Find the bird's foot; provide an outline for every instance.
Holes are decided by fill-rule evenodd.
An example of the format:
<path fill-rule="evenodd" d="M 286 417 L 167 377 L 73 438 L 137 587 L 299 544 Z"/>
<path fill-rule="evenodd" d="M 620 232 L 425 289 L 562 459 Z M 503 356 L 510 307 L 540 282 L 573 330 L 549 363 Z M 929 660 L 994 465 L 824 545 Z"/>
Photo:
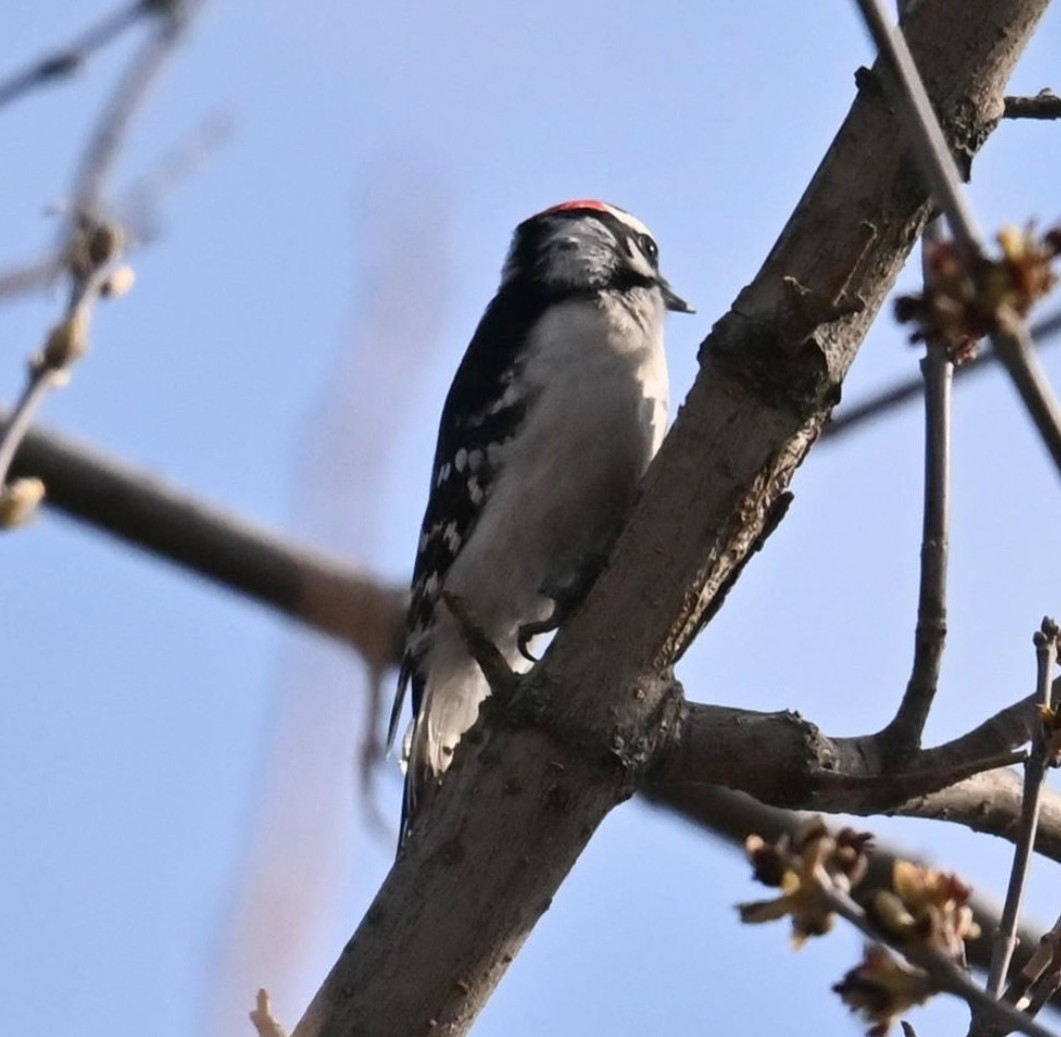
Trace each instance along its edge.
<path fill-rule="evenodd" d="M 586 596 L 606 562 L 606 555 L 593 554 L 585 557 L 575 577 L 561 583 L 546 582 L 540 589 L 542 594 L 553 600 L 553 610 L 547 617 L 520 625 L 517 631 L 517 648 L 521 655 L 534 665 L 540 660 L 530 652 L 529 643 L 537 636 L 557 630 Z"/>

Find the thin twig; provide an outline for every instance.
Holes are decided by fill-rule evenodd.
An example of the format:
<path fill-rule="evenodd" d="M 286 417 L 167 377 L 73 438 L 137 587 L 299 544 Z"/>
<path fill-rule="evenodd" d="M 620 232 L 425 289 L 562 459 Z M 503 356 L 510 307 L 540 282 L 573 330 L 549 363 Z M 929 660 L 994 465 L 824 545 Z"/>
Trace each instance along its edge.
<path fill-rule="evenodd" d="M 1061 409 L 1039 360 L 1027 328 L 1022 321 L 1014 320 L 1011 326 L 992 333 L 991 340 L 995 351 L 1007 369 L 1022 399 L 1057 467 L 1061 472 Z"/>
<path fill-rule="evenodd" d="M 670 786 L 664 794 L 652 784 L 640 790 L 641 800 L 657 808 L 670 809 L 690 823 L 698 825 L 743 853 L 748 835 L 758 834 L 769 843 L 777 842 L 784 834 L 792 835 L 806 819 L 806 813 L 768 806 L 746 794 L 723 788 L 691 784 L 684 786 Z M 921 865 L 927 863 L 901 847 L 875 839 L 867 874 L 854 893 L 858 902 L 864 904 L 880 889 L 892 889 L 895 863 L 901 859 Z M 999 924 L 998 907 L 992 898 L 977 896 L 974 892 L 968 902 L 981 932 L 979 937 L 968 940 L 966 946 L 969 961 L 972 966 L 986 972 L 990 959 L 990 936 Z M 1021 932 L 1022 947 L 1033 947 L 1038 939 L 1038 931 L 1028 929 Z"/>
<path fill-rule="evenodd" d="M 42 288 L 53 282 L 62 269 L 62 255 L 52 255 L 42 259 L 31 260 L 0 271 L 0 300 L 22 295 Z"/>
<path fill-rule="evenodd" d="M 214 117 L 203 124 L 191 137 L 165 156 L 156 167 L 127 186 L 108 208 L 117 215 L 125 230 L 125 250 L 127 255 L 151 242 L 157 234 L 159 204 L 165 195 L 173 190 L 214 150 L 224 143 L 231 131 L 226 119 Z M 25 262 L 0 271 L 0 301 L 41 289 L 55 281 L 63 268 L 63 244 L 59 245 L 54 255 Z"/>
<path fill-rule="evenodd" d="M 832 441 L 922 395 L 924 384 L 921 376 L 912 376 L 897 381 L 889 387 L 878 391 L 860 401 L 841 407 L 838 413 L 823 430 L 821 440 Z M 1039 321 L 1032 326 L 1031 335 L 1037 348 L 1041 349 L 1053 343 L 1061 330 L 1061 311 Z M 997 354 L 989 348 L 977 360 L 960 365 L 954 372 L 956 382 L 964 384 L 965 380 L 992 369 L 999 361 Z"/>
<path fill-rule="evenodd" d="M 982 254 L 983 236 L 961 190 L 961 178 L 901 30 L 892 28 L 879 0 L 856 0 L 874 42 L 893 74 L 887 81 L 896 94 L 905 117 L 903 126 L 909 134 L 931 194 L 946 215 L 952 235 L 969 258 Z"/>
<path fill-rule="evenodd" d="M 1049 951 L 1047 963 L 1029 989 L 1025 1004 L 1021 1006 L 1027 1014 L 1034 1017 L 1054 997 L 1061 985 L 1061 939 L 1056 927 L 1043 940 L 1041 945 Z"/>
<path fill-rule="evenodd" d="M 0 488 L 7 483 L 7 475 L 19 446 L 44 398 L 61 383 L 63 375 L 61 370 L 40 365 L 32 366 L 20 397 L 7 421 L 0 424 Z"/>
<path fill-rule="evenodd" d="M 108 14 L 67 45 L 36 61 L 26 68 L 9 76 L 0 83 L 0 107 L 12 102 L 35 88 L 68 76 L 81 68 L 94 53 L 105 46 L 158 5 L 150 0 L 134 0 L 132 4 L 127 4 Z"/>
<path fill-rule="evenodd" d="M 481 669 L 495 698 L 502 698 L 511 694 L 518 682 L 518 676 L 511 668 L 504 655 L 490 639 L 481 626 L 467 604 L 460 596 L 443 589 L 441 596 L 456 624 L 465 646 Z"/>
<path fill-rule="evenodd" d="M 1003 118 L 1013 119 L 1052 120 L 1061 118 L 1061 98 L 1048 89 L 1044 89 L 1034 96 L 1007 96 L 1004 100 Z"/>
<path fill-rule="evenodd" d="M 20 443 L 45 397 L 54 389 L 67 383 L 69 368 L 86 352 L 92 307 L 99 293 L 105 277 L 121 253 L 121 231 L 114 226 L 82 217 L 75 222 L 65 256 L 67 270 L 71 281 L 70 294 L 63 319 L 49 332 L 44 347 L 29 363 L 27 383 L 10 419 L 0 430 L 0 492 L 6 486 L 8 473 Z"/>
<path fill-rule="evenodd" d="M 1040 728 L 1025 766 L 1020 829 L 1000 923 L 997 932 L 986 989 L 995 998 L 1001 995 L 1016 942 L 1015 934 L 1039 819 L 1041 795 L 1051 748 L 1044 729 Z M 1057 628 L 1052 621 L 1044 619 L 1041 630 L 1036 634 L 1037 684 L 1036 697 L 1041 709 L 1048 709 L 1051 703 L 1053 671 L 1057 656 Z"/>
<path fill-rule="evenodd" d="M 920 365 L 924 384 L 925 431 L 923 516 L 919 576 L 919 590 L 914 653 L 911 675 L 896 714 L 883 735 L 894 744 L 897 762 L 920 749 L 924 727 L 937 691 L 942 657 L 946 639 L 946 586 L 949 531 L 949 496 L 951 441 L 951 399 L 954 366 L 942 347 L 929 343 Z M 929 287 L 930 249 L 938 244 L 942 236 L 941 220 L 936 216 L 924 229 L 921 246 L 922 281 Z M 899 21 L 909 13 L 910 0 L 897 0 Z"/>
<path fill-rule="evenodd" d="M 162 3 L 155 0 L 152 6 L 160 10 L 160 19 L 155 30 L 141 46 L 122 76 L 87 143 L 74 182 L 72 202 L 75 211 L 95 212 L 101 205 L 104 192 L 104 185 L 118 155 L 134 116 L 146 99 L 150 89 L 171 53 L 182 37 L 193 13 L 201 5 L 202 0 Z"/>
<path fill-rule="evenodd" d="M 901 31 L 891 28 L 879 0 L 856 0 L 876 45 L 894 73 L 885 80 L 894 93 L 931 194 L 946 216 L 951 233 L 970 268 L 985 255 L 984 238 L 967 203 L 957 168 Z M 1003 327 L 991 335 L 994 348 L 1013 381 L 1060 473 L 1061 469 L 1061 410 L 1035 354 L 1026 332 Z"/>
<path fill-rule="evenodd" d="M 259 1037 L 288 1037 L 287 1032 L 273 1015 L 270 998 L 267 990 L 259 989 L 256 999 L 256 1007 L 248 1014 Z"/>
<path fill-rule="evenodd" d="M 919 594 L 912 672 L 899 708 L 887 731 L 887 737 L 894 739 L 899 759 L 920 747 L 922 734 L 937 690 L 947 631 L 946 591 L 949 538 L 949 496 L 951 449 L 951 396 L 954 366 L 942 346 L 929 344 L 921 366 L 925 384 L 925 475 Z M 926 229 L 923 245 L 923 264 L 927 273 L 929 250 L 938 242 L 941 232 L 939 221 L 935 219 Z"/>
<path fill-rule="evenodd" d="M 190 177 L 206 159 L 226 143 L 231 135 L 231 124 L 225 116 L 215 115 L 206 120 L 187 138 L 181 141 L 152 168 L 126 186 L 116 198 L 114 208 L 129 229 L 131 244 L 141 246 L 157 237 L 159 220 L 158 211 L 162 200 Z"/>
<path fill-rule="evenodd" d="M 823 874 L 821 878 L 821 890 L 830 908 L 873 940 L 893 948 L 915 965 L 924 970 L 939 989 L 959 997 L 972 1007 L 1004 1025 L 1007 1031 L 1015 1030 L 1033 1037 L 1057 1037 L 1053 1033 L 1006 1002 L 996 1000 L 976 985 L 962 969 L 941 953 L 932 949 L 894 943 L 870 922 L 864 910 L 828 876 Z"/>
<path fill-rule="evenodd" d="M 397 833 L 381 808 L 376 791 L 376 780 L 386 753 L 386 749 L 381 733 L 383 729 L 384 678 L 389 674 L 391 666 L 378 661 L 366 666 L 366 682 L 364 708 L 363 736 L 358 756 L 358 777 L 365 820 L 371 828 L 391 842 L 397 837 Z"/>
<path fill-rule="evenodd" d="M 68 369 L 85 351 L 92 306 L 103 285 L 103 279 L 122 249 L 124 236 L 120 229 L 102 218 L 102 199 L 105 181 L 116 158 L 133 115 L 143 101 L 151 84 L 200 0 L 139 0 L 135 7 L 122 10 L 85 35 L 80 42 L 99 47 L 134 19 L 149 11 L 159 17 L 158 28 L 128 66 L 87 143 L 72 193 L 73 203 L 61 255 L 71 278 L 71 291 L 64 318 L 51 332 L 41 354 L 31 362 L 28 382 L 11 419 L 0 433 L 0 493 L 6 484 L 8 469 L 37 409 L 49 391 L 65 382 Z"/>
<path fill-rule="evenodd" d="M 1033 1016 L 1053 997 L 1061 983 L 1061 977 L 1057 970 L 1058 958 L 1061 951 L 1061 915 L 1050 930 L 1041 936 L 1034 951 L 1025 962 L 1017 976 L 1012 980 L 1005 992 L 1005 1000 Z"/>

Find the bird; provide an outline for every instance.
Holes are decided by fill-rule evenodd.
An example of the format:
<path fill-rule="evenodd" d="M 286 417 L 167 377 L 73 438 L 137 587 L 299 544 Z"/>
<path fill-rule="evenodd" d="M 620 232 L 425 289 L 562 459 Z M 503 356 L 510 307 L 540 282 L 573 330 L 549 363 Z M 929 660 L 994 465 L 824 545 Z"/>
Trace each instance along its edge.
<path fill-rule="evenodd" d="M 413 573 L 405 643 L 388 736 L 393 745 L 407 690 L 411 690 L 413 717 L 402 744 L 406 776 L 398 852 L 443 778 L 462 735 L 473 726 L 491 688 L 469 651 L 450 603 L 456 598 L 513 670 L 525 671 L 533 660 L 528 645 L 536 635 L 556 629 L 589 590 L 635 501 L 641 477 L 662 442 L 667 419 L 668 376 L 663 343 L 666 311 L 695 313 L 660 274 L 658 245 L 646 225 L 618 206 L 595 200 L 575 200 L 553 206 L 521 222 L 514 232 L 496 295 L 488 305 L 457 369 L 441 414 L 428 498 Z"/>

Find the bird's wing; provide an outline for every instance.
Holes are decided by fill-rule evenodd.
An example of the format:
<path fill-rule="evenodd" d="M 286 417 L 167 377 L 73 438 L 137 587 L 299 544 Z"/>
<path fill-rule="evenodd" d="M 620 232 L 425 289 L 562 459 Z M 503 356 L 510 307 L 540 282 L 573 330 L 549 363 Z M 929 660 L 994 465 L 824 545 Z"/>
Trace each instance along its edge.
<path fill-rule="evenodd" d="M 512 297 L 502 289 L 487 308 L 454 378 L 441 417 L 428 502 L 421 529 L 406 625 L 406 643 L 388 733 L 388 747 L 393 743 L 407 689 L 411 684 L 413 716 L 419 712 L 426 676 L 421 665 L 427 651 L 439 593 L 451 565 L 469 539 L 500 471 L 497 448 L 516 434 L 531 403 L 521 379 L 520 356 L 527 337 L 544 308 L 546 301 Z"/>

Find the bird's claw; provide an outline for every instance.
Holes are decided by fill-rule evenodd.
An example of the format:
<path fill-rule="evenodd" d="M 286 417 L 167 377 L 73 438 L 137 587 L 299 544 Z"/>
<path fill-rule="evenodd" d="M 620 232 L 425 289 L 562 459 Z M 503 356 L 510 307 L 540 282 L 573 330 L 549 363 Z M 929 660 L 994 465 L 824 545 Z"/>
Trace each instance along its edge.
<path fill-rule="evenodd" d="M 559 620 L 558 616 L 559 608 L 554 609 L 550 616 L 543 620 L 533 621 L 520 625 L 517 631 L 517 647 L 520 654 L 532 664 L 536 664 L 539 660 L 530 652 L 529 645 L 535 636 L 556 630 L 559 626 Z"/>

